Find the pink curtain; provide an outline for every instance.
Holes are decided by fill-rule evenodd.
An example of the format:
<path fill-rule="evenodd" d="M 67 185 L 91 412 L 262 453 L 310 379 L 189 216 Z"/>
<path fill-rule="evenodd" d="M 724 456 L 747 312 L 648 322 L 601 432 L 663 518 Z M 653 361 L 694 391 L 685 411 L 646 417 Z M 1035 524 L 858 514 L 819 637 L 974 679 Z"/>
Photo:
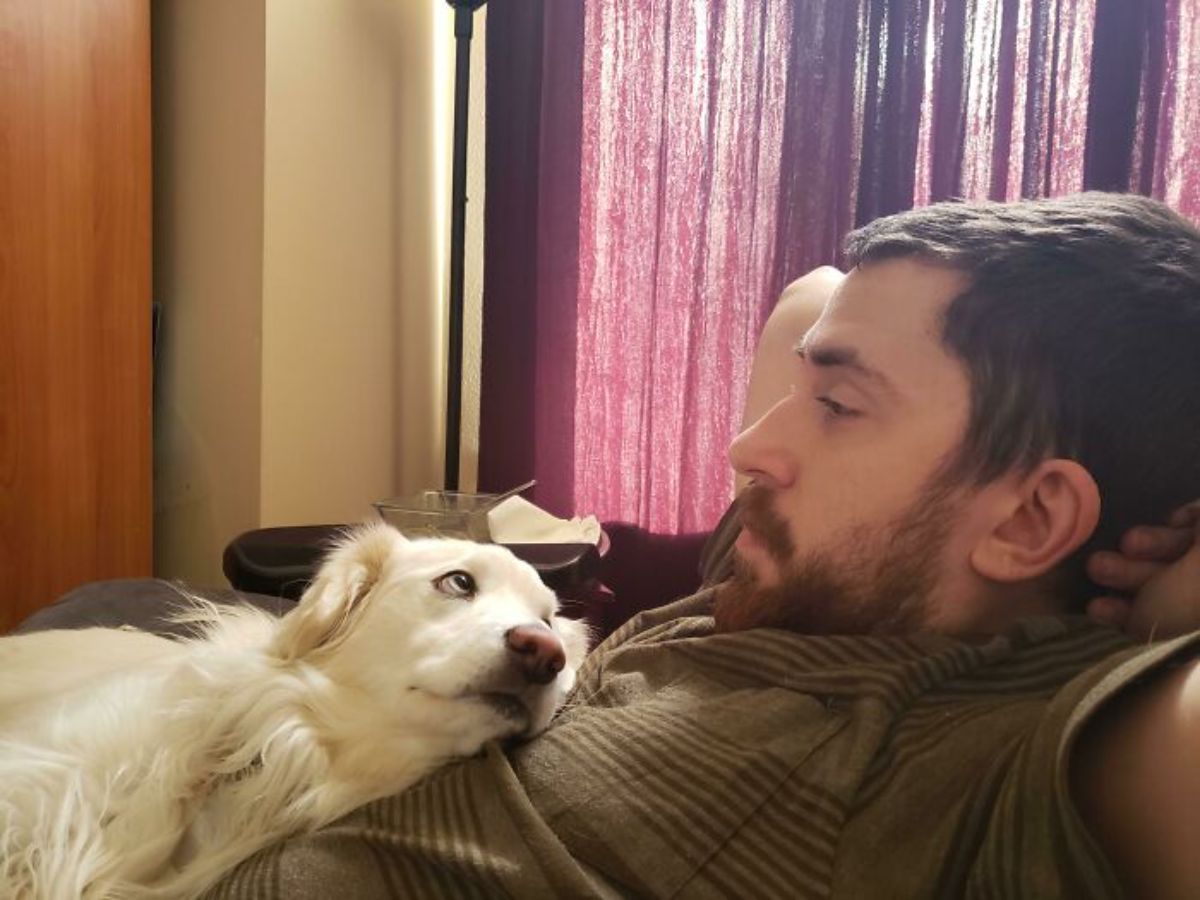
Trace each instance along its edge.
<path fill-rule="evenodd" d="M 845 231 L 876 216 L 944 198 L 1040 196 L 1091 187 L 1142 190 L 1200 219 L 1200 0 L 676 0 L 490 0 L 488 31 L 488 178 L 481 486 L 498 489 L 535 475 L 538 503 L 558 513 L 592 513 L 658 534 L 698 533 L 712 527 L 731 497 L 725 449 L 737 429 L 756 336 L 782 286 L 816 265 L 836 262 Z"/>
<path fill-rule="evenodd" d="M 926 89 L 921 111 L 914 205 L 955 197 L 999 200 L 1070 193 L 1084 188 L 1085 151 L 1096 0 L 1060 0 L 1038 3 L 1007 3 L 1002 0 L 936 0 L 926 21 Z"/>
<path fill-rule="evenodd" d="M 1146 3 L 1111 0 L 1044 0 L 1040 2 L 1001 0 L 935 0 L 926 21 L 926 86 L 921 112 L 914 205 L 952 197 L 1004 199 L 1062 194 L 1087 188 L 1135 191 L 1158 197 L 1192 218 L 1200 218 L 1200 9 L 1196 0 L 1160 0 Z"/>
<path fill-rule="evenodd" d="M 785 59 L 792 28 L 789 4 L 656 1 L 643 3 L 594 2 L 586 4 L 580 218 L 576 432 L 587 437 L 577 443 L 574 465 L 575 505 L 608 520 L 635 522 L 658 534 L 700 531 L 714 523 L 729 500 L 722 455 L 735 428 L 765 295 L 772 289 L 786 77 Z"/>
<path fill-rule="evenodd" d="M 1200 3 L 1195 0 L 1166 0 L 1157 12 L 1162 18 L 1151 21 L 1151 27 L 1143 31 L 1143 62 L 1139 80 L 1140 86 L 1134 156 L 1128 188 L 1158 197 L 1195 219 L 1200 219 Z"/>

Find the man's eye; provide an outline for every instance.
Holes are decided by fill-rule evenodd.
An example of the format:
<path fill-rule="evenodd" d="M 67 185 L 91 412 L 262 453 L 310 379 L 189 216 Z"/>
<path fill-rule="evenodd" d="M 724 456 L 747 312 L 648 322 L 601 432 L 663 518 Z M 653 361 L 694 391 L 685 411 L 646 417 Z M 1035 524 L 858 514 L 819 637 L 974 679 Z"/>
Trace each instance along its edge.
<path fill-rule="evenodd" d="M 858 414 L 857 411 L 851 409 L 841 404 L 827 396 L 819 396 L 815 399 L 825 407 L 824 412 L 827 418 L 839 418 L 852 417 Z"/>
<path fill-rule="evenodd" d="M 467 598 L 474 596 L 477 591 L 477 586 L 473 577 L 465 571 L 456 570 L 438 577 L 433 582 L 434 587 L 441 592 L 450 596 Z"/>

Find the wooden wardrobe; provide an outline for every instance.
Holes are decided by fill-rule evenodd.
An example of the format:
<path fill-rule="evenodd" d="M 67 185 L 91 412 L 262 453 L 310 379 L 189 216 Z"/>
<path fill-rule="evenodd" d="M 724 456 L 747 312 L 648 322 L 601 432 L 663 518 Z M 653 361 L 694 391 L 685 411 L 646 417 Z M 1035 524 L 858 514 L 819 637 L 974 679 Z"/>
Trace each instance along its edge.
<path fill-rule="evenodd" d="M 151 573 L 151 296 L 150 43 L 149 0 L 0 0 L 0 634 L 72 587 L 91 580 Z"/>

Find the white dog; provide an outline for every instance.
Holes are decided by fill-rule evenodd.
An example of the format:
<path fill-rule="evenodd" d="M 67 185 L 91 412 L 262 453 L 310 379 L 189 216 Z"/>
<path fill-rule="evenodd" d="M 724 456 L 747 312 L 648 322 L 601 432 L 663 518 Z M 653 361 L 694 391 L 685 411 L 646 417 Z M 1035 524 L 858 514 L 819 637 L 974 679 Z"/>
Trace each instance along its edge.
<path fill-rule="evenodd" d="M 499 547 L 452 540 L 407 540 L 390 527 L 375 524 L 352 533 L 332 552 L 294 611 L 278 619 L 260 611 L 202 606 L 188 616 L 202 635 L 183 642 L 117 629 L 48 632 L 0 639 L 0 898 L 187 897 L 197 895 L 240 861 L 285 835 L 327 824 L 369 800 L 402 790 L 451 758 L 474 754 L 490 739 L 532 735 L 544 728 L 572 685 L 587 645 L 584 625 L 558 616 L 556 600 L 532 568 Z"/>

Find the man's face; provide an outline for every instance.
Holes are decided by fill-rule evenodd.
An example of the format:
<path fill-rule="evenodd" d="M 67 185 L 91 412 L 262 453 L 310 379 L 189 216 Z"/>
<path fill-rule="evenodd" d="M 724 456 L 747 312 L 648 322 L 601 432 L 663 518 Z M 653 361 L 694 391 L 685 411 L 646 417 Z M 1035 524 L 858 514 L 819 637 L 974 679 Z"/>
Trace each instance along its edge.
<path fill-rule="evenodd" d="M 960 274 L 911 259 L 895 259 L 851 271 L 795 354 L 793 391 L 734 441 L 729 454 L 735 468 L 754 482 L 741 498 L 743 530 L 735 549 L 736 576 L 717 595 L 715 617 L 721 631 L 758 626 L 784 627 L 811 633 L 893 633 L 938 626 L 953 618 L 951 597 L 966 562 L 955 532 L 970 503 L 970 494 L 947 483 L 940 471 L 960 445 L 969 414 L 969 386 L 965 369 L 941 344 L 941 315 L 951 299 L 967 286 Z"/>

